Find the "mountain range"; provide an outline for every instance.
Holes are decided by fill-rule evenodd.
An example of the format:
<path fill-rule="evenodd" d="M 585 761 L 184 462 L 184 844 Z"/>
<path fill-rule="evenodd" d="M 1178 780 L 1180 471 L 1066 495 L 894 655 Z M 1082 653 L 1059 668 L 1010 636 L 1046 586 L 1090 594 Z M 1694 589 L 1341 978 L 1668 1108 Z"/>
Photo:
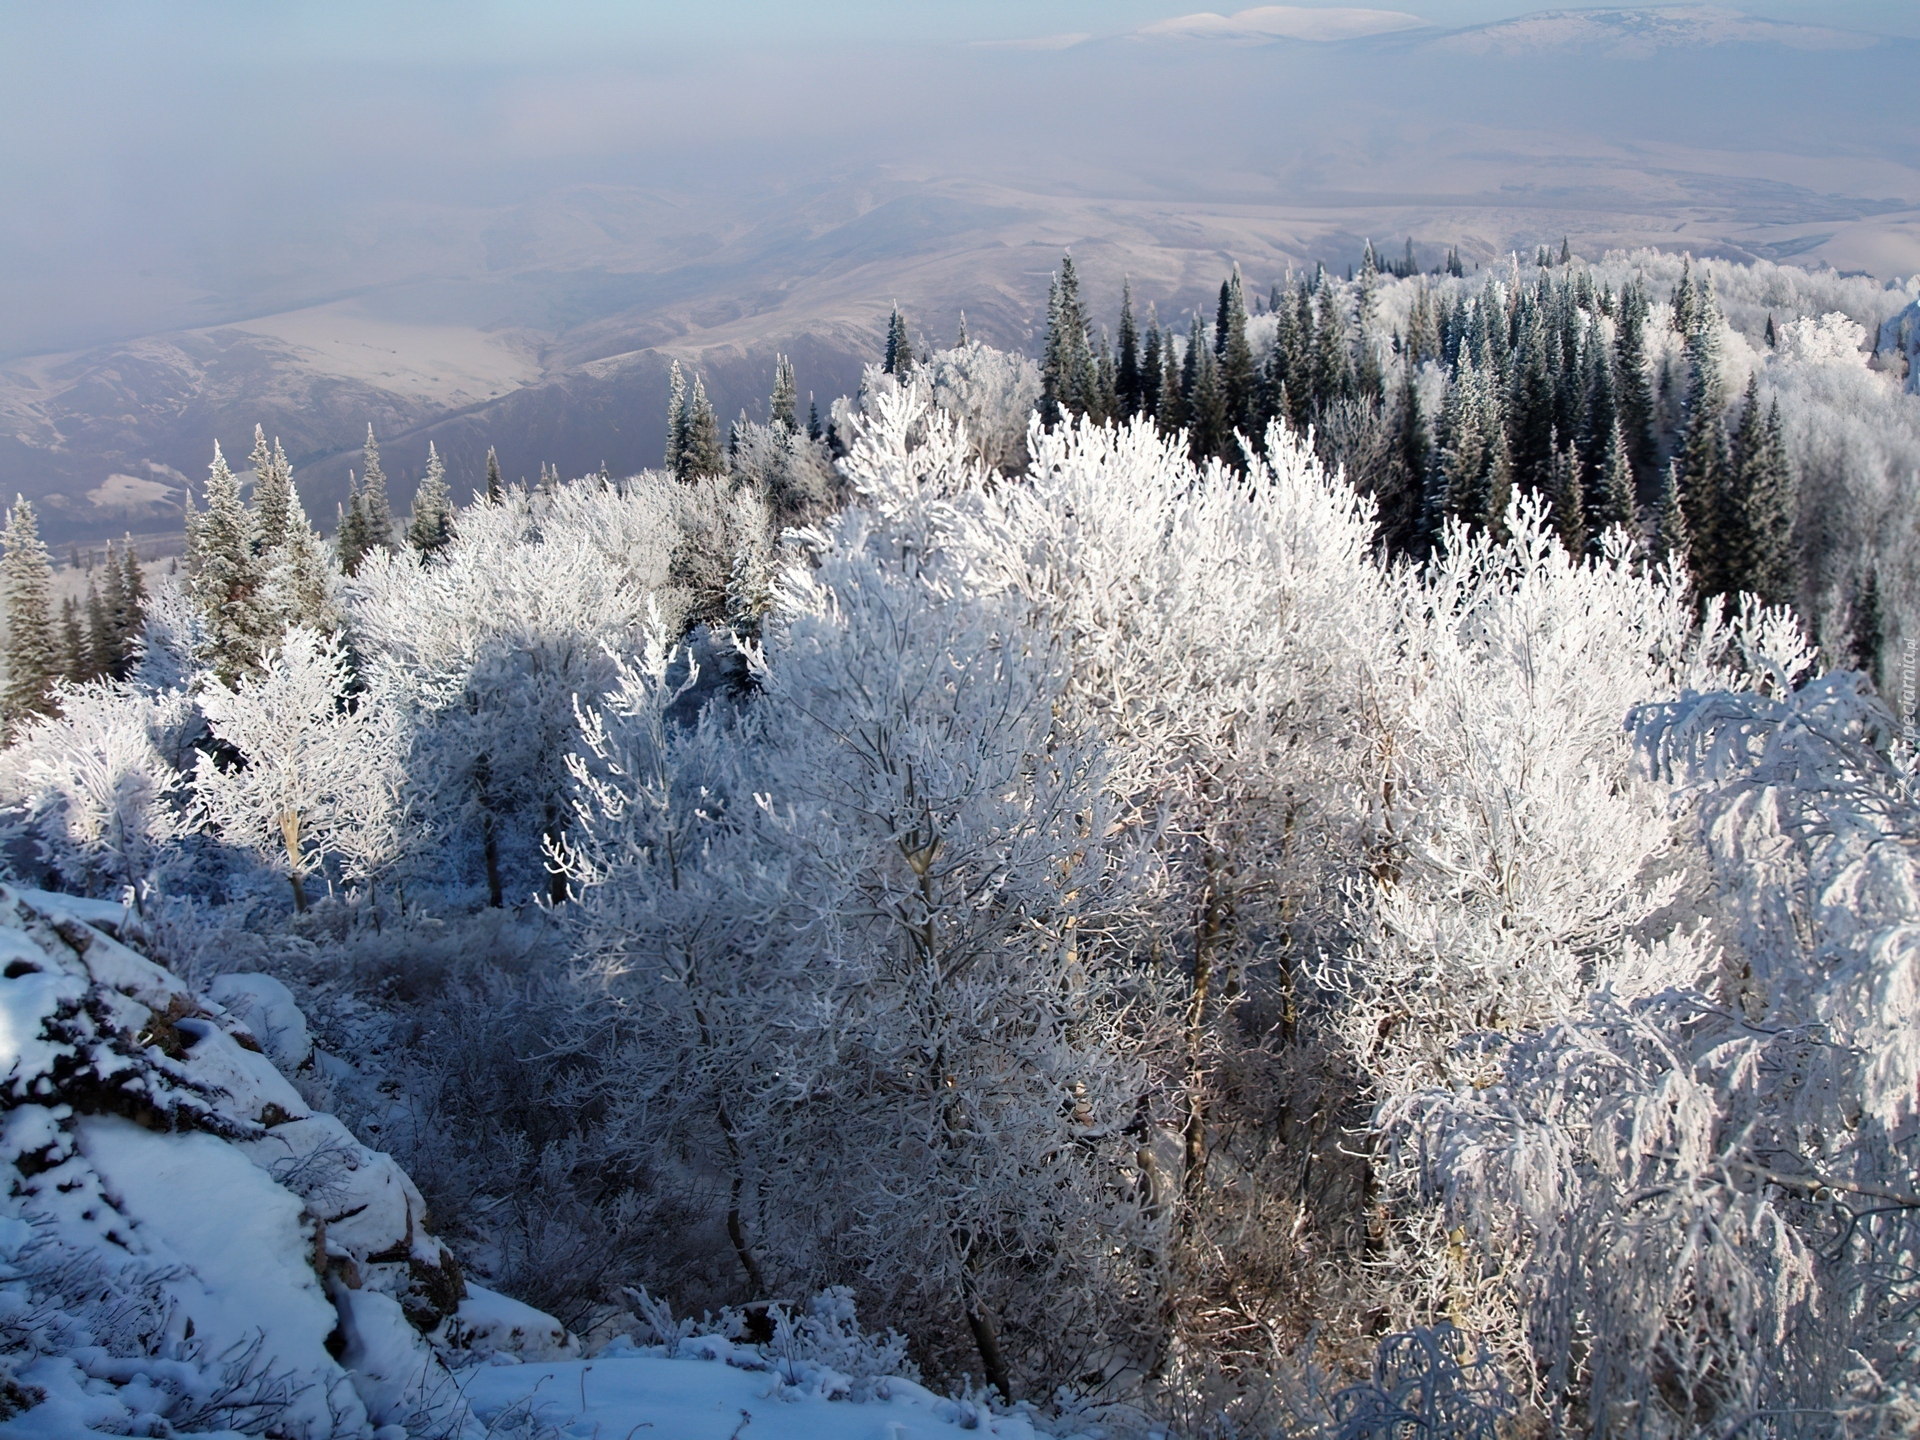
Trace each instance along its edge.
<path fill-rule="evenodd" d="M 814 160 L 775 175 L 713 163 L 686 184 L 660 185 L 578 171 L 516 199 L 376 209 L 284 256 L 266 248 L 245 281 L 198 283 L 185 271 L 125 276 L 131 329 L 104 321 L 76 346 L 46 326 L 0 333 L 0 483 L 37 501 L 55 543 L 178 530 L 182 488 L 203 478 L 215 439 L 240 463 L 257 421 L 286 444 L 310 512 L 329 525 L 369 422 L 378 430 L 401 506 L 433 440 L 463 497 L 493 445 L 510 477 L 660 463 L 668 366 L 676 359 L 701 371 L 723 419 L 760 412 L 778 350 L 824 408 L 879 354 L 888 311 L 898 302 L 922 345 L 950 342 L 963 308 L 973 336 L 1023 349 L 1036 345 L 1050 272 L 1071 247 L 1097 315 L 1117 310 L 1122 278 L 1167 321 L 1202 303 L 1236 261 L 1258 292 L 1293 268 L 1352 264 L 1369 237 L 1394 256 L 1410 236 L 1424 266 L 1457 244 L 1470 267 L 1569 236 L 1578 252 L 1632 244 L 1833 265 L 1888 277 L 1920 269 L 1920 124 L 1892 99 L 1912 84 L 1920 43 L 1761 20 L 1714 6 L 1552 12 L 1448 31 L 1396 10 L 1268 8 L 1186 17 L 1111 36 L 911 56 L 919 103 L 876 137 L 828 137 Z"/>

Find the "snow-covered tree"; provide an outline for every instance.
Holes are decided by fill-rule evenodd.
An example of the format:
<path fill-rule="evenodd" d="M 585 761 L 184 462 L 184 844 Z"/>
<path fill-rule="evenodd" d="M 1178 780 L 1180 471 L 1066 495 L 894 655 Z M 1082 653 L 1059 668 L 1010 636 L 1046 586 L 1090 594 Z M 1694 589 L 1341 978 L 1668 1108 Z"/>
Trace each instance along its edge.
<path fill-rule="evenodd" d="M 3 565 L 7 611 L 5 721 L 10 733 L 32 716 L 47 713 L 53 704 L 52 689 L 59 668 L 51 605 L 52 567 L 46 548 L 39 538 L 37 518 L 30 502 L 19 496 L 9 511 L 4 539 L 5 555 Z"/>
<path fill-rule="evenodd" d="M 426 471 L 416 490 L 406 534 L 408 544 L 424 558 L 430 558 L 451 542 L 456 512 L 445 476 L 445 467 L 430 440 Z"/>
<path fill-rule="evenodd" d="M 228 843 L 250 850 L 289 879 L 296 909 L 308 908 L 306 880 L 333 862 L 345 879 L 368 879 L 396 859 L 402 846 L 400 792 L 403 733 L 399 708 L 377 689 L 354 695 L 344 641 L 297 626 L 261 659 L 257 672 L 231 685 L 214 677 L 200 695 L 199 704 L 214 737 L 237 753 L 230 757 L 200 754 L 193 779 L 194 793 L 216 832 Z"/>
<path fill-rule="evenodd" d="M 188 588 L 203 617 L 201 646 L 196 659 L 226 683 L 255 670 L 266 645 L 270 643 L 274 617 L 265 590 L 265 571 L 256 546 L 256 519 L 242 501 L 239 484 L 216 443 L 207 486 L 207 509 L 187 512 Z"/>

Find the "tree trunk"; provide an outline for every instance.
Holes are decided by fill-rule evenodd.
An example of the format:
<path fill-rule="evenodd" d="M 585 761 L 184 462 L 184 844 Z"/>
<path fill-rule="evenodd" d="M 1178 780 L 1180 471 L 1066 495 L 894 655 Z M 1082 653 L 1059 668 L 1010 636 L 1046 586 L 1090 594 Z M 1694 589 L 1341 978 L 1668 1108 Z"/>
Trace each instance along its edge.
<path fill-rule="evenodd" d="M 550 902 L 556 906 L 565 903 L 568 898 L 567 882 L 565 874 L 550 863 L 548 889 Z M 563 836 L 555 807 L 550 803 L 546 806 L 544 835 L 548 845 L 556 849 Z"/>
<path fill-rule="evenodd" d="M 503 908 L 503 888 L 498 861 L 498 848 L 492 814 L 488 813 L 484 818 L 484 855 L 488 887 L 489 905 L 493 908 Z"/>
<path fill-rule="evenodd" d="M 308 908 L 301 872 L 302 867 L 299 840 L 300 830 L 300 817 L 297 810 L 288 809 L 278 816 L 290 868 L 290 879 L 297 912 L 305 913 Z"/>
<path fill-rule="evenodd" d="M 977 1249 L 969 1243 L 963 1287 L 963 1304 L 969 1328 L 981 1358 L 986 1378 L 1009 1405 L 1013 1399 L 1009 1372 L 990 1313 L 978 1294 L 974 1276 L 977 1265 Z"/>

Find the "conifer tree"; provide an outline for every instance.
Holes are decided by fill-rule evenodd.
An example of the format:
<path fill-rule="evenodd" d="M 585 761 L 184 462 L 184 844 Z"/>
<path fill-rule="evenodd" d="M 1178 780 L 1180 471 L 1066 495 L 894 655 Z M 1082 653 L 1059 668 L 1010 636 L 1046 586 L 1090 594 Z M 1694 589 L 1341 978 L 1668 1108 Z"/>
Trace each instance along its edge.
<path fill-rule="evenodd" d="M 686 456 L 688 411 L 688 401 L 686 381 L 677 358 L 671 365 L 666 448 L 664 460 L 665 469 L 677 478 L 684 481 L 688 479 Z M 545 467 L 543 461 L 542 474 L 544 478 Z"/>
<path fill-rule="evenodd" d="M 336 581 L 333 567 L 329 563 L 325 545 L 304 511 L 296 487 L 289 485 L 287 518 L 281 543 L 265 557 L 268 563 L 267 588 L 277 631 L 300 625 L 322 634 L 332 634 L 340 628 L 341 618 L 335 599 Z"/>
<path fill-rule="evenodd" d="M 707 396 L 702 377 L 696 374 L 686 408 L 685 441 L 682 478 L 688 480 L 726 474 L 726 466 L 715 415 Z"/>
<path fill-rule="evenodd" d="M 1237 264 L 1231 277 L 1222 289 L 1221 309 L 1224 322 L 1216 336 L 1216 346 L 1219 357 L 1224 427 L 1221 444 L 1238 452 L 1231 444 L 1231 434 L 1236 430 L 1252 438 L 1256 431 L 1258 392 L 1258 377 L 1247 333 L 1248 316 L 1241 275 Z"/>
<path fill-rule="evenodd" d="M 1770 604 L 1788 604 L 1794 597 L 1794 555 L 1792 545 L 1795 503 L 1793 469 L 1785 447 L 1777 399 L 1766 416 L 1761 417 L 1756 376 L 1748 385 L 1745 410 L 1735 444 L 1735 472 L 1728 528 L 1733 548 L 1729 589 L 1751 592 Z"/>
<path fill-rule="evenodd" d="M 1615 347 L 1614 375 L 1617 404 L 1629 458 L 1638 475 L 1651 471 L 1655 452 L 1653 427 L 1655 404 L 1645 331 L 1649 308 L 1644 288 L 1632 283 L 1622 293 Z"/>
<path fill-rule="evenodd" d="M 367 549 L 378 548 L 391 552 L 396 548 L 393 534 L 395 522 L 376 438 L 370 423 L 364 449 L 364 473 L 362 479 L 362 506 L 364 521 L 364 544 Z"/>
<path fill-rule="evenodd" d="M 485 484 L 483 492 L 485 503 L 498 505 L 504 498 L 504 485 L 495 447 L 490 446 L 487 454 Z"/>
<path fill-rule="evenodd" d="M 277 439 L 270 449 L 267 445 L 262 426 L 256 425 L 255 443 L 251 457 L 254 473 L 253 506 L 256 516 L 256 546 L 264 553 L 281 544 L 287 526 L 291 491 L 291 468 Z"/>
<path fill-rule="evenodd" d="M 75 682 L 85 680 L 90 675 L 90 664 L 86 637 L 80 621 L 80 608 L 74 597 L 69 595 L 62 600 L 59 633 L 59 672 Z"/>
<path fill-rule="evenodd" d="M 1578 451 L 1571 441 L 1555 450 L 1550 489 L 1553 522 L 1562 544 L 1570 556 L 1580 558 L 1588 549 L 1587 503 L 1582 473 L 1583 467 Z"/>
<path fill-rule="evenodd" d="M 1724 422 L 1724 400 L 1719 354 L 1719 317 L 1710 283 L 1695 288 L 1689 308 L 1693 326 L 1687 337 L 1689 380 L 1685 430 L 1679 457 L 1680 495 L 1690 539 L 1689 562 L 1698 592 L 1702 597 L 1726 593 L 1737 539 L 1727 534 L 1728 493 L 1732 483 L 1729 443 Z"/>
<path fill-rule="evenodd" d="M 1163 332 L 1163 364 L 1158 408 L 1156 414 L 1160 431 L 1164 434 L 1172 434 L 1186 427 L 1188 419 L 1184 381 L 1184 366 L 1179 345 L 1171 332 Z"/>
<path fill-rule="evenodd" d="M 1671 323 L 1674 330 L 1684 336 L 1691 336 L 1698 327 L 1698 292 L 1691 268 L 1691 258 L 1689 254 L 1683 258 L 1683 273 L 1672 298 L 1672 312 Z"/>
<path fill-rule="evenodd" d="M 1684 564 L 1687 560 L 1691 547 L 1681 495 L 1681 484 L 1677 461 L 1672 461 L 1663 473 L 1651 547 L 1653 558 L 1660 563 L 1671 566 Z"/>
<path fill-rule="evenodd" d="M 85 603 L 87 664 L 84 672 L 75 678 L 92 680 L 112 674 L 116 659 L 107 606 L 101 595 L 97 580 L 90 580 Z"/>
<path fill-rule="evenodd" d="M 961 309 L 959 316 L 955 344 L 956 349 L 965 349 L 972 343 L 968 331 L 964 309 Z"/>
<path fill-rule="evenodd" d="M 1856 574 L 1851 602 L 1847 660 L 1850 667 L 1878 680 L 1879 657 L 1885 643 L 1885 619 L 1877 566 L 1869 559 Z"/>
<path fill-rule="evenodd" d="M 1312 391 L 1312 411 L 1318 413 L 1347 392 L 1350 360 L 1344 304 L 1332 279 L 1324 270 L 1320 271 L 1314 329 L 1316 344 Z"/>
<path fill-rule="evenodd" d="M 1094 401 L 1087 407 L 1088 414 L 1102 423 L 1111 422 L 1117 415 L 1119 403 L 1117 388 L 1117 366 L 1108 336 L 1103 327 L 1100 346 L 1095 359 Z"/>
<path fill-rule="evenodd" d="M 1769 313 L 1765 329 L 1765 343 L 1770 350 L 1777 348 L 1777 334 L 1774 316 Z"/>
<path fill-rule="evenodd" d="M 1570 265 L 1572 260 L 1570 245 L 1570 237 L 1564 237 L 1558 263 L 1563 266 Z"/>
<path fill-rule="evenodd" d="M 35 715 L 50 713 L 54 707 L 49 692 L 59 672 L 51 599 L 53 577 L 50 557 L 38 534 L 37 519 L 32 503 L 19 496 L 8 516 L 4 539 L 5 555 L 0 570 L 5 579 L 7 608 L 5 718 L 9 735 L 16 732 L 19 725 Z"/>
<path fill-rule="evenodd" d="M 1114 385 L 1115 403 L 1114 418 L 1123 423 L 1140 413 L 1143 387 L 1138 334 L 1133 312 L 1129 280 L 1123 279 L 1122 303 L 1119 322 L 1119 344 Z"/>
<path fill-rule="evenodd" d="M 369 548 L 365 504 L 357 481 L 350 471 L 349 496 L 338 512 L 335 541 L 336 558 L 340 571 L 347 576 L 356 575 Z"/>
<path fill-rule="evenodd" d="M 1188 402 L 1190 435 L 1188 448 L 1197 465 L 1213 455 L 1233 462 L 1241 460 L 1233 439 L 1226 407 L 1226 397 L 1220 362 L 1214 351 L 1200 340 L 1200 323 L 1197 314 L 1194 321 L 1194 347 L 1198 352 L 1193 390 Z"/>
<path fill-rule="evenodd" d="M 271 618 L 267 615 L 263 563 L 255 548 L 255 519 L 242 502 L 239 486 L 216 442 L 207 488 L 207 510 L 190 514 L 188 533 L 189 592 L 202 616 L 204 639 L 196 658 L 227 684 L 253 671 L 267 645 Z"/>
<path fill-rule="evenodd" d="M 1158 419 L 1162 389 L 1163 355 L 1163 339 L 1157 318 L 1157 311 L 1150 301 L 1145 341 L 1140 363 L 1139 388 L 1137 413 L 1148 418 Z"/>
<path fill-rule="evenodd" d="M 1403 370 L 1397 406 L 1398 423 L 1390 484 L 1380 496 L 1379 532 L 1382 545 L 1393 555 L 1423 551 L 1423 513 L 1425 508 L 1427 476 L 1431 466 L 1430 448 L 1418 393 L 1409 370 Z"/>
<path fill-rule="evenodd" d="M 914 360 L 905 320 L 896 302 L 890 315 L 883 371 L 902 379 L 912 371 Z"/>
<path fill-rule="evenodd" d="M 807 434 L 810 441 L 819 442 L 822 438 L 823 432 L 817 403 L 810 392 L 809 401 L 809 418 L 807 426 Z"/>
<path fill-rule="evenodd" d="M 445 477 L 445 468 L 431 440 L 426 471 L 415 493 L 406 534 L 408 544 L 419 553 L 423 560 L 429 558 L 452 541 L 455 512 Z"/>
<path fill-rule="evenodd" d="M 777 354 L 773 388 L 769 400 L 769 418 L 771 424 L 783 426 L 789 434 L 797 433 L 797 391 L 794 368 L 790 360 L 783 355 Z"/>
<path fill-rule="evenodd" d="M 1611 427 L 1605 450 L 1600 482 L 1597 488 L 1591 513 L 1592 527 L 1596 537 L 1615 527 L 1635 530 L 1636 512 L 1634 480 L 1624 435 L 1617 417 Z"/>
<path fill-rule="evenodd" d="M 1043 353 L 1042 376 L 1042 418 L 1049 424 L 1086 413 L 1098 405 L 1098 376 L 1088 331 L 1088 323 L 1071 255 L 1065 255 L 1051 293 L 1049 331 Z"/>

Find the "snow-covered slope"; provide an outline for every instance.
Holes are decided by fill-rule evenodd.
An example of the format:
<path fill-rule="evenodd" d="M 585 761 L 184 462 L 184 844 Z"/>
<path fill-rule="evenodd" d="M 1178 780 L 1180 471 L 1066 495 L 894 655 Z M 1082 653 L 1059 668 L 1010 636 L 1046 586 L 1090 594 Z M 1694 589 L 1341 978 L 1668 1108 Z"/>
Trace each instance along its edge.
<path fill-rule="evenodd" d="M 260 974 L 218 976 L 202 996 L 116 938 L 130 933 L 120 906 L 0 886 L 0 1436 L 60 1440 L 83 1435 L 268 1434 L 290 1440 L 638 1434 L 725 1440 L 750 1428 L 754 1440 L 904 1440 L 968 1429 L 1019 1440 L 1036 1434 L 1026 1415 L 940 1397 L 891 1371 L 907 1369 L 902 1342 L 861 1337 L 844 1291 L 818 1296 L 806 1315 L 780 1318 L 774 1342 L 759 1347 L 677 1321 L 650 1300 L 656 1345 L 641 1349 L 624 1337 L 592 1359 L 550 1315 L 465 1282 L 450 1252 L 429 1232 L 419 1189 L 391 1158 L 363 1147 L 339 1120 L 308 1105 L 296 1084 L 314 1061 L 305 1021 L 284 985 Z"/>

